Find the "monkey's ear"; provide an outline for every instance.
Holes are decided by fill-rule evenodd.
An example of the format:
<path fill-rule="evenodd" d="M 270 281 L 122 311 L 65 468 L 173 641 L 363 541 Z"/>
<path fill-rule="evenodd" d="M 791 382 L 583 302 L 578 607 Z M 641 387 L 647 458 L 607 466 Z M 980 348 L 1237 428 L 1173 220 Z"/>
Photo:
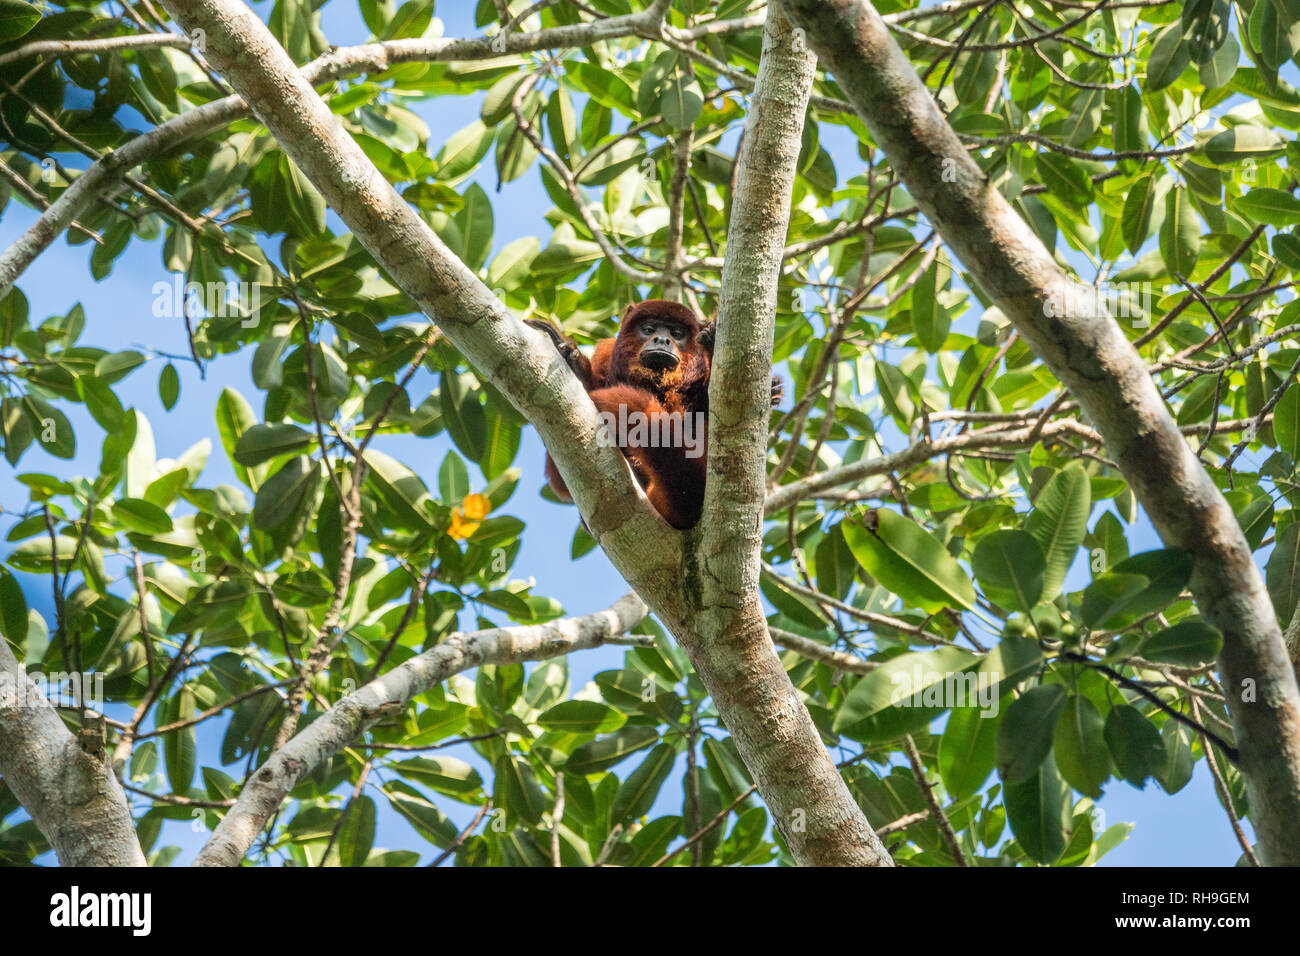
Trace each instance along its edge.
<path fill-rule="evenodd" d="M 710 324 L 703 327 L 697 335 L 697 341 L 711 356 L 713 351 L 715 338 L 716 328 L 716 324 Z"/>

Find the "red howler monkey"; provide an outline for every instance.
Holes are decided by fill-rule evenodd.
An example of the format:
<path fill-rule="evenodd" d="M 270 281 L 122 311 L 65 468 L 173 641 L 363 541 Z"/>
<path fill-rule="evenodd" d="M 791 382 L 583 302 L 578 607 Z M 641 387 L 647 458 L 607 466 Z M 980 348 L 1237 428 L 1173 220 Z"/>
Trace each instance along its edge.
<path fill-rule="evenodd" d="M 703 503 L 707 453 L 708 388 L 715 327 L 701 326 L 688 307 L 665 300 L 650 300 L 626 307 L 617 336 L 599 341 L 591 360 L 547 322 L 531 319 L 528 324 L 548 334 L 607 422 L 645 494 L 660 515 L 674 528 L 687 529 L 698 523 Z M 572 499 L 549 453 L 545 471 L 551 487 L 562 500 Z M 778 404 L 782 391 L 780 378 L 772 377 L 772 405 Z"/>

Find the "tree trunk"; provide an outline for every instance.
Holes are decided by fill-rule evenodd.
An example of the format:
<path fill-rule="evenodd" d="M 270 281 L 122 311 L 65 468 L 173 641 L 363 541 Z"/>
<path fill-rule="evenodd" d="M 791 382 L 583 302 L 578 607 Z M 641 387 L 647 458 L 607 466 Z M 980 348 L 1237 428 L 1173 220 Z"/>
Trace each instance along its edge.
<path fill-rule="evenodd" d="M 1065 274 L 1047 250 L 970 157 L 874 7 L 865 0 L 779 0 L 844 91 L 913 198 L 983 288 L 1085 410 L 1166 544 L 1190 551 L 1196 563 L 1190 587 L 1203 617 L 1223 632 L 1224 644 L 1219 661 L 1249 794 L 1250 814 L 1266 864 L 1300 866 L 1300 696 L 1272 605 L 1233 512 L 1176 427 L 1145 365 L 1099 298 Z"/>

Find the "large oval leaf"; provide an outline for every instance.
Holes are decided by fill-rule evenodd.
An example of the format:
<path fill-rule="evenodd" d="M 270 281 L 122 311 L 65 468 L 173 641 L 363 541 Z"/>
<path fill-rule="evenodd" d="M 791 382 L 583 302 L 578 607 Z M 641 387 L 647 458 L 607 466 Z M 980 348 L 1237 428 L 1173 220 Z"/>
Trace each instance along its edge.
<path fill-rule="evenodd" d="M 867 674 L 850 691 L 835 718 L 833 727 L 836 732 L 842 732 L 891 707 L 958 706 L 966 702 L 950 703 L 925 699 L 925 691 L 943 684 L 948 677 L 970 667 L 980 660 L 973 653 L 960 648 L 944 646 L 931 651 L 909 653 L 893 658 Z"/>
<path fill-rule="evenodd" d="M 1059 594 L 1068 571 L 1087 533 L 1087 521 L 1091 506 L 1090 487 L 1087 474 L 1081 465 L 1072 463 L 1054 476 L 1038 495 L 1025 526 L 1028 533 L 1036 539 L 1042 551 L 1045 564 L 1040 600 L 1052 600 Z"/>
<path fill-rule="evenodd" d="M 917 524 L 898 513 L 885 509 L 876 509 L 864 523 L 847 519 L 842 526 L 846 540 L 855 557 L 878 582 L 910 605 L 934 613 L 951 606 L 974 609 L 975 593 L 967 574 L 936 538 Z"/>
<path fill-rule="evenodd" d="M 1043 593 L 1046 568 L 1043 552 L 1036 538 L 1028 532 L 1016 530 L 1004 530 L 993 533 L 981 540 L 972 557 L 972 569 L 986 596 L 995 603 L 1005 608 L 1022 610 L 1027 613 L 1037 604 Z"/>
<path fill-rule="evenodd" d="M 1165 765 L 1166 751 L 1159 732 L 1152 723 L 1133 706 L 1122 704 L 1112 708 L 1106 719 L 1103 734 L 1112 759 L 1119 775 L 1128 782 L 1140 788 L 1144 787 L 1147 778 L 1152 776 Z"/>
<path fill-rule="evenodd" d="M 1052 761 L 1042 762 L 1038 772 L 1017 783 L 1007 783 L 1004 787 L 1004 799 L 1007 809 L 1008 822 L 1017 841 L 1031 859 L 1043 864 L 1050 864 L 1056 861 L 1065 850 L 1069 817 L 1069 790 Z"/>
<path fill-rule="evenodd" d="M 1101 785 L 1110 775 L 1110 763 L 1109 752 L 1104 738 L 1102 718 L 1093 703 L 1081 694 L 1070 694 L 1057 720 L 1053 744 L 1056 764 L 1064 779 L 1078 791 L 1094 798 L 1101 796 Z"/>
<path fill-rule="evenodd" d="M 977 793 L 994 768 L 996 757 L 996 735 L 997 721 L 977 707 L 959 707 L 952 711 L 940 741 L 938 761 L 940 775 L 944 785 L 953 800 L 962 800 Z"/>
<path fill-rule="evenodd" d="M 1215 660 L 1223 644 L 1222 636 L 1218 629 L 1201 621 L 1184 621 L 1160 632 L 1146 640 L 1141 649 L 1141 655 L 1144 659 L 1186 667 L 1195 667 L 1203 663 Z"/>
<path fill-rule="evenodd" d="M 1031 689 L 1012 703 L 1001 719 L 996 738 L 997 762 L 999 773 L 1006 783 L 1016 783 L 1027 779 L 1036 773 L 1051 748 L 1053 732 L 1057 717 L 1065 702 L 1066 692 L 1060 685 L 1040 685 Z"/>

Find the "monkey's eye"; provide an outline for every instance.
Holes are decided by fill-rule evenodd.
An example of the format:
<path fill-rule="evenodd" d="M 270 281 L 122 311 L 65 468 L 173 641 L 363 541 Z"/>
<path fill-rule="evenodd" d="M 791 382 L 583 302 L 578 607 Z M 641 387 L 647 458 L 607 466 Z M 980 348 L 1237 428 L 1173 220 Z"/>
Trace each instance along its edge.
<path fill-rule="evenodd" d="M 642 335 L 651 336 L 655 333 L 655 327 L 653 324 L 647 323 L 641 327 Z"/>
<path fill-rule="evenodd" d="M 671 331 L 672 336 L 675 340 L 680 341 L 683 339 L 685 334 L 683 330 L 679 328 L 673 328 Z"/>

